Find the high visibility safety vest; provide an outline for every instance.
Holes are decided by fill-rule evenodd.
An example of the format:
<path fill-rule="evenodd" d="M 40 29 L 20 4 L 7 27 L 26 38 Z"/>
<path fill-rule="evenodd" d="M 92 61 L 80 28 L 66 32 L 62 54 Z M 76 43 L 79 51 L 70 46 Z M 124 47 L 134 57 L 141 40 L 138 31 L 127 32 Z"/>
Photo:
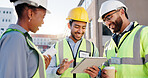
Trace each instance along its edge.
<path fill-rule="evenodd" d="M 143 42 L 144 40 L 147 41 L 148 31 L 148 27 L 140 25 L 136 22 L 134 22 L 134 26 L 136 27 L 130 31 L 129 31 L 122 36 L 119 42 L 118 47 L 112 38 L 109 42 L 107 42 L 106 47 L 104 52 L 104 56 L 107 57 L 108 60 L 104 65 L 114 66 L 117 71 L 116 74 L 116 78 L 148 78 L 148 48 L 148 43 L 146 43 Z M 118 63 L 118 64 L 116 63 L 117 61 Z M 145 45 L 146 44 L 147 44 L 147 46 Z M 146 40 L 145 38 L 146 37 Z"/>
<path fill-rule="evenodd" d="M 45 63 L 43 55 L 41 53 L 34 44 L 33 42 L 28 39 L 29 38 L 24 36 L 26 39 L 26 41 L 29 47 L 37 52 L 39 56 L 38 55 L 39 59 L 39 63 L 37 69 L 35 73 L 32 77 L 33 78 L 46 78 L 46 74 Z M 16 31 L 19 32 L 24 35 L 24 33 L 19 30 L 15 29 L 7 29 L 2 35 L 0 38 L 0 40 L 2 36 L 7 33 L 12 31 Z"/>
<path fill-rule="evenodd" d="M 93 55 L 94 49 L 94 45 L 93 43 L 88 41 L 89 40 L 82 39 L 81 43 L 80 44 L 78 50 L 77 48 L 77 53 L 75 59 L 72 51 L 72 50 L 67 40 L 65 39 L 63 39 L 63 40 L 56 43 L 55 48 L 57 51 L 56 57 L 57 65 L 57 66 L 62 63 L 62 61 L 64 58 L 68 58 L 69 61 L 73 59 L 74 59 L 74 61 L 70 66 L 61 76 L 61 78 L 90 78 L 89 74 L 83 73 L 73 74 L 72 75 L 71 70 L 82 60 L 84 59 L 79 57 L 79 52 L 82 51 L 89 52 L 89 57 L 92 57 Z"/>

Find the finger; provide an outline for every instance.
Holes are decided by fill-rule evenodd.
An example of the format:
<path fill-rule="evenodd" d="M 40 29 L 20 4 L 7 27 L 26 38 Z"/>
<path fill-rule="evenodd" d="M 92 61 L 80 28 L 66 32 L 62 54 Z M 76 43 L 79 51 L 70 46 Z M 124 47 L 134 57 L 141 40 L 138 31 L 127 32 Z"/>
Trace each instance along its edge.
<path fill-rule="evenodd" d="M 43 55 L 44 59 L 46 60 L 48 57 L 45 55 Z"/>
<path fill-rule="evenodd" d="M 98 74 L 98 70 L 97 72 L 93 67 L 88 67 L 88 71 L 89 70 L 92 72 L 96 74 Z"/>
<path fill-rule="evenodd" d="M 102 69 L 102 73 L 106 74 L 107 73 L 105 69 Z"/>
<path fill-rule="evenodd" d="M 92 77 L 96 77 L 98 74 L 96 74 L 91 71 L 86 69 L 84 72 L 87 73 Z"/>
<path fill-rule="evenodd" d="M 65 61 L 65 60 L 64 58 L 61 64 L 63 65 Z"/>
<path fill-rule="evenodd" d="M 49 54 L 48 56 L 49 64 L 52 58 Z"/>
<path fill-rule="evenodd" d="M 73 63 L 74 61 L 74 60 L 73 58 L 70 62 L 69 60 L 69 64 Z"/>
<path fill-rule="evenodd" d="M 99 72 L 100 71 L 98 67 L 94 65 L 92 67 L 97 71 Z"/>

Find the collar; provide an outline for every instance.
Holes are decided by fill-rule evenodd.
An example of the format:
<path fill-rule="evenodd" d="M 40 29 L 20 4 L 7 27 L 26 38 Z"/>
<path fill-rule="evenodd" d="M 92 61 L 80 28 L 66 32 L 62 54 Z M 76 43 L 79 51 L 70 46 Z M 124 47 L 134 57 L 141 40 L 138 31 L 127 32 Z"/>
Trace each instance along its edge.
<path fill-rule="evenodd" d="M 129 31 L 133 24 L 133 22 L 129 22 L 131 23 L 124 29 L 122 33 L 126 31 Z"/>
<path fill-rule="evenodd" d="M 70 37 L 66 37 L 66 40 L 69 42 L 74 42 Z M 83 38 L 82 38 L 78 41 L 76 42 L 81 42 Z"/>
<path fill-rule="evenodd" d="M 20 30 L 21 32 L 26 33 L 27 32 L 24 28 L 17 24 L 10 24 L 8 28 Z"/>
<path fill-rule="evenodd" d="M 17 24 L 10 24 L 8 28 L 20 30 L 23 34 L 24 32 L 24 36 L 27 37 L 32 41 L 32 38 L 29 34 L 24 28 Z"/>

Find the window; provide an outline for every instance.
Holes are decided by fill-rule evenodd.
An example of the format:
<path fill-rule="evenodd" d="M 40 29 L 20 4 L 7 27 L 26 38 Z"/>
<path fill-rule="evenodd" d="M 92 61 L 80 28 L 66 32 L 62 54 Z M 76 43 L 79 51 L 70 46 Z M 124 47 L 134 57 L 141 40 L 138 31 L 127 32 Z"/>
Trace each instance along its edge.
<path fill-rule="evenodd" d="M 4 19 L 1 21 L 4 22 Z"/>
<path fill-rule="evenodd" d="M 11 11 L 8 13 L 11 14 Z"/>
<path fill-rule="evenodd" d="M 1 28 L 1 31 L 4 31 L 4 28 Z"/>
<path fill-rule="evenodd" d="M 7 23 L 7 18 L 6 21 Z"/>
<path fill-rule="evenodd" d="M 9 22 L 12 22 L 10 20 L 9 18 Z"/>
<path fill-rule="evenodd" d="M 8 10 L 6 13 L 8 14 Z"/>
<path fill-rule="evenodd" d="M 5 11 L 2 12 L 5 14 Z"/>

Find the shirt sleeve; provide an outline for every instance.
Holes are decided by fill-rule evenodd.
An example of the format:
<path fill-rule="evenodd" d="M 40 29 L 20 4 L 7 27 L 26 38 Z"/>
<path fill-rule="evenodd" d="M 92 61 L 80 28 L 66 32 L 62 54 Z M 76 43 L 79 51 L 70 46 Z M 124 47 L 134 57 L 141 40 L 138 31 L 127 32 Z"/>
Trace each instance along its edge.
<path fill-rule="evenodd" d="M 60 67 L 56 65 L 56 56 L 53 56 L 51 60 L 50 64 L 47 69 L 46 71 L 47 75 L 47 78 L 58 78 L 62 75 L 57 75 L 56 73 L 58 68 Z"/>
<path fill-rule="evenodd" d="M 51 62 L 46 71 L 47 75 L 47 78 L 58 78 L 62 75 L 57 75 L 56 72 L 59 67 L 60 66 L 56 66 L 56 60 L 55 62 L 56 58 L 57 57 L 53 56 Z"/>
<path fill-rule="evenodd" d="M 26 44 L 24 36 L 18 32 L 13 32 L 15 33 L 8 33 L 3 36 L 0 41 L 0 78 L 28 78 L 27 69 L 27 65 L 26 50 L 24 47 L 25 42 Z"/>

